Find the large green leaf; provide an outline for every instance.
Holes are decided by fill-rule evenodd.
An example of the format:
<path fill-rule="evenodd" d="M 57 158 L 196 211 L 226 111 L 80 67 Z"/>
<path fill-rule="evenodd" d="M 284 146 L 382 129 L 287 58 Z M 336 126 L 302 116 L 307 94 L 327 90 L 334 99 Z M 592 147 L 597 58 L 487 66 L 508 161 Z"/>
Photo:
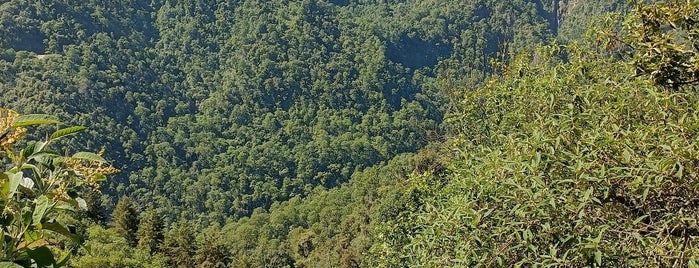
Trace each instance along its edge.
<path fill-rule="evenodd" d="M 88 152 L 77 152 L 79 153 L 75 153 L 72 157 L 74 158 L 92 161 L 103 163 L 107 163 L 107 162 L 104 158 L 97 154 Z"/>
<path fill-rule="evenodd" d="M 35 142 L 31 142 L 23 151 L 22 149 L 22 154 L 23 158 L 27 159 L 31 159 L 36 155 L 42 153 L 44 149 L 47 144 L 46 142 L 37 141 Z"/>
<path fill-rule="evenodd" d="M 36 199 L 36 206 L 33 212 L 32 217 L 33 222 L 37 227 L 42 228 L 42 223 L 41 221 L 49 207 L 49 199 L 44 195 L 43 195 Z"/>
<path fill-rule="evenodd" d="M 0 176 L 5 177 L 6 177 L 8 181 L 2 185 L 1 192 L 2 190 L 2 195 L 5 199 L 6 200 L 12 198 L 12 197 L 16 191 L 22 180 L 22 172 L 12 173 L 5 172 L 4 174 Z"/>
<path fill-rule="evenodd" d="M 57 157 L 61 157 L 61 154 L 55 151 L 51 150 L 44 150 L 46 151 L 37 152 L 31 155 L 27 160 L 35 160 L 41 163 L 45 163 L 45 160 L 49 160 L 43 157 L 47 157 L 53 158 Z"/>
<path fill-rule="evenodd" d="M 58 139 L 58 138 L 73 134 L 80 132 L 86 129 L 86 127 L 82 126 L 75 126 L 71 127 L 60 129 L 56 131 L 52 134 L 50 138 L 51 140 Z"/>
<path fill-rule="evenodd" d="M 18 264 L 10 262 L 0 262 L 0 268 L 22 268 L 22 266 Z"/>
<path fill-rule="evenodd" d="M 23 115 L 18 117 L 13 120 L 11 127 L 20 127 L 33 125 L 50 124 L 56 124 L 61 123 L 56 116 L 51 115 L 39 114 L 29 114 L 27 115 Z"/>
<path fill-rule="evenodd" d="M 35 150 L 37 143 L 35 142 L 31 142 L 26 148 L 22 150 L 22 157 L 26 159 L 27 158 L 32 155 L 35 151 Z"/>
<path fill-rule="evenodd" d="M 34 260 L 39 267 L 51 267 L 55 264 L 55 260 L 53 254 L 49 248 L 45 246 L 43 246 L 28 251 L 28 255 Z"/>
<path fill-rule="evenodd" d="M 72 232 L 68 229 L 58 222 L 52 221 L 48 222 L 46 222 L 42 223 L 42 228 L 45 230 L 49 230 L 62 235 L 63 236 L 72 240 L 75 242 L 80 242 L 80 237 L 76 234 Z"/>

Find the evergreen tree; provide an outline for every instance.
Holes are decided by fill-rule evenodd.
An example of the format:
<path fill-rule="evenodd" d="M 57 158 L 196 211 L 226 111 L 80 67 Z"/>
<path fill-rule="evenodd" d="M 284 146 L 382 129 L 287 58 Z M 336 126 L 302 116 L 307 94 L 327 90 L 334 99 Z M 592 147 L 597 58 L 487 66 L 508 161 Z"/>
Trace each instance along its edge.
<path fill-rule="evenodd" d="M 220 267 L 226 267 L 225 261 L 228 254 L 229 254 L 222 238 L 222 234 L 221 230 L 218 226 L 214 226 L 206 229 L 197 238 L 198 246 L 196 251 L 195 260 L 199 267 L 215 268 Z"/>
<path fill-rule="evenodd" d="M 87 208 L 84 212 L 85 217 L 98 224 L 104 223 L 105 218 L 103 213 L 105 209 L 101 201 L 101 194 L 99 191 L 89 190 L 84 192 L 84 199 L 86 203 L 86 208 Z"/>
<path fill-rule="evenodd" d="M 154 254 L 160 251 L 160 248 L 164 240 L 163 228 L 164 228 L 162 219 L 154 209 L 150 209 L 143 213 L 137 230 L 138 248 L 146 251 L 150 253 L 150 254 Z"/>
<path fill-rule="evenodd" d="M 130 246 L 136 246 L 138 241 L 136 236 L 139 223 L 138 216 L 139 214 L 134 204 L 130 198 L 126 197 L 119 198 L 119 201 L 111 216 L 111 225 L 116 231 L 120 235 L 125 238 Z"/>
<path fill-rule="evenodd" d="M 182 219 L 181 221 L 173 225 L 172 229 L 168 233 L 165 238 L 165 244 L 163 249 L 168 259 L 169 266 L 180 267 L 191 267 L 195 266 L 194 259 L 193 257 L 196 251 L 194 233 L 194 228 L 189 223 Z"/>

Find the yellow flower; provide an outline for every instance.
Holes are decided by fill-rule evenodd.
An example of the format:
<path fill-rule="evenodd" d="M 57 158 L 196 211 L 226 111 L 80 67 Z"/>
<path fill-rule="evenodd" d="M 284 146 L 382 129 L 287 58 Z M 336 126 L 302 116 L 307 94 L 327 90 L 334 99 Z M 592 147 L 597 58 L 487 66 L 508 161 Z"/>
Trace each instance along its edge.
<path fill-rule="evenodd" d="M 95 179 L 107 175 L 118 173 L 120 170 L 112 166 L 112 165 L 95 161 L 91 161 L 77 158 L 67 157 L 64 162 L 67 169 L 84 178 L 87 179 L 87 184 L 92 187 L 97 189 L 99 187 Z"/>
<path fill-rule="evenodd" d="M 11 128 L 13 120 L 19 116 L 17 112 L 8 109 L 0 108 L 0 150 L 4 151 L 10 148 L 25 135 L 27 130 L 24 128 Z"/>

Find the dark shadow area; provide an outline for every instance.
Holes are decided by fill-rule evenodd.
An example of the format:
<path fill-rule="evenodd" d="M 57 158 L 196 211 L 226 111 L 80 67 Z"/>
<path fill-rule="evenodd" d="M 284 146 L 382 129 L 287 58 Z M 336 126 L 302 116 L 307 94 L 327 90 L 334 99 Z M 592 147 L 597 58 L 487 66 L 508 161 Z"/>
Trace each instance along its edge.
<path fill-rule="evenodd" d="M 488 7 L 487 6 L 483 6 L 473 10 L 474 17 L 475 17 L 474 21 L 479 21 L 477 20 L 485 19 L 489 18 L 492 14 L 492 10 Z"/>
<path fill-rule="evenodd" d="M 350 3 L 350 1 L 348 0 L 329 0 L 329 2 L 337 6 L 348 6 Z"/>
<path fill-rule="evenodd" d="M 553 0 L 551 4 L 553 6 L 546 8 L 541 0 L 535 1 L 537 11 L 542 17 L 546 19 L 549 24 L 551 30 L 554 34 L 558 34 L 559 22 L 558 12 L 559 10 L 559 0 Z"/>
<path fill-rule="evenodd" d="M 37 29 L 33 29 L 29 31 L 21 34 L 16 37 L 18 42 L 13 42 L 15 45 L 10 47 L 17 51 L 24 50 L 33 52 L 37 54 L 44 54 L 46 47 L 44 43 L 44 35 Z"/>
<path fill-rule="evenodd" d="M 419 69 L 425 67 L 432 67 L 436 65 L 441 58 L 445 58 L 452 54 L 453 48 L 450 44 L 446 44 L 435 41 L 423 40 L 416 37 L 410 37 L 405 35 L 399 39 L 399 41 L 388 45 L 386 49 L 386 55 L 388 59 L 411 69 Z"/>

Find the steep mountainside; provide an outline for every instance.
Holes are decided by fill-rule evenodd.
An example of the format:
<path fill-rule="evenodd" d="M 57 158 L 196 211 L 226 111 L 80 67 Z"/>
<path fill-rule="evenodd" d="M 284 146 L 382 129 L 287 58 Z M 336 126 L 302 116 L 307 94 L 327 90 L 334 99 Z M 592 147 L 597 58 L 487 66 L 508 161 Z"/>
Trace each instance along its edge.
<path fill-rule="evenodd" d="M 128 195 L 167 212 L 169 222 L 182 216 L 216 221 L 248 215 L 255 207 L 268 207 L 272 202 L 308 194 L 315 186 L 330 188 L 347 181 L 352 173 L 401 153 L 414 151 L 439 137 L 441 122 L 452 88 L 477 84 L 491 73 L 489 58 L 506 59 L 510 53 L 553 38 L 558 26 L 550 23 L 558 2 L 520 1 L 391 1 L 387 2 L 343 1 L 222 1 L 214 3 L 198 1 L 113 1 L 106 5 L 100 2 L 26 1 L 14 0 L 3 3 L 0 9 L 2 57 L 2 104 L 25 113 L 41 112 L 56 113 L 75 119 L 75 124 L 91 125 L 92 138 L 78 142 L 88 148 L 108 143 L 110 157 L 125 171 L 106 188 L 114 196 Z M 29 110 L 28 102 L 40 103 L 38 110 Z"/>
<path fill-rule="evenodd" d="M 497 182 L 520 182 L 517 174 L 536 177 L 540 166 L 509 162 L 506 157 L 519 157 L 539 163 L 546 152 L 505 138 L 509 135 L 540 135 L 538 110 L 551 112 L 544 117 L 559 120 L 563 113 L 579 113 L 596 108 L 566 91 L 569 82 L 582 88 L 587 96 L 612 101 L 592 90 L 608 82 L 629 90 L 628 66 L 601 52 L 588 62 L 581 51 L 554 46 L 545 51 L 532 53 L 539 45 L 549 43 L 568 44 L 582 36 L 591 21 L 610 11 L 627 11 L 626 1 L 526 0 L 507 1 L 485 0 L 233 0 L 41 1 L 11 0 L 0 3 L 0 105 L 23 113 L 49 113 L 71 121 L 67 124 L 89 126 L 87 133 L 64 138 L 61 144 L 96 151 L 106 144 L 106 156 L 123 172 L 103 185 L 104 197 L 89 204 L 96 212 L 113 213 L 108 230 L 96 213 L 91 214 L 96 221 L 81 229 L 87 236 L 87 247 L 75 250 L 74 267 L 97 267 L 110 265 L 204 267 L 365 267 L 496 263 L 507 240 L 500 237 L 484 239 L 476 233 L 467 240 L 457 240 L 471 234 L 463 228 L 479 228 L 491 212 L 506 218 L 514 202 L 497 207 L 496 200 L 477 199 L 505 186 L 518 195 L 533 194 L 509 184 L 502 186 Z M 540 251 L 547 244 L 561 243 L 553 230 L 551 239 L 531 242 L 529 233 L 516 234 Z M 529 256 L 527 249 L 512 249 L 507 256 Z M 475 188 L 476 202 L 459 194 Z M 559 150 L 549 156 L 573 162 Z M 478 229 L 501 235 L 512 229 L 486 229 Z M 589 265 L 598 253 L 585 251 Z M 536 193 L 537 197 L 556 196 L 557 192 Z M 571 197 L 586 189 L 574 187 Z M 512 59 L 522 52 L 532 57 Z M 605 80 L 604 72 L 619 75 Z M 585 122 L 564 121 L 578 127 Z M 547 89 L 546 82 L 562 86 Z M 599 71 L 587 71 L 599 63 Z M 580 239 L 592 238 L 586 232 Z"/>

